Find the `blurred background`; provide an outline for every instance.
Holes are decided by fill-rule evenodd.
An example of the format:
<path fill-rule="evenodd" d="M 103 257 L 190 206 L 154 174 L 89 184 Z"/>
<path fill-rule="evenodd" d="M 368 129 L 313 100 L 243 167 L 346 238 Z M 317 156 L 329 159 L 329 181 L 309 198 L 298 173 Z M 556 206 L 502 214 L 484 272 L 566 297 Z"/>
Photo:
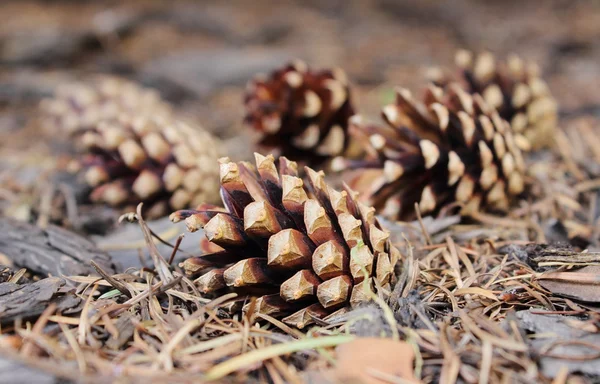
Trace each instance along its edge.
<path fill-rule="evenodd" d="M 600 114 L 600 0 L 529 1 L 433 0 L 227 1 L 161 1 L 155 0 L 97 1 L 3 0 L 0 4 L 0 175 L 6 187 L 6 170 L 15 167 L 34 168 L 33 172 L 20 172 L 19 178 L 37 178 L 40 168 L 50 168 L 55 160 L 35 119 L 40 98 L 50 96 L 56 85 L 95 73 L 116 74 L 155 88 L 185 116 L 197 119 L 206 129 L 249 150 L 247 132 L 241 129 L 243 110 L 242 98 L 246 82 L 255 74 L 281 65 L 291 59 L 300 58 L 315 67 L 338 66 L 346 70 L 353 85 L 353 98 L 359 112 L 377 118 L 380 106 L 392 99 L 394 86 L 402 85 L 418 93 L 426 83 L 424 74 L 432 65 L 451 65 L 457 48 L 465 48 L 477 51 L 488 49 L 502 57 L 512 52 L 538 62 L 560 106 L 563 125 L 569 117 Z"/>

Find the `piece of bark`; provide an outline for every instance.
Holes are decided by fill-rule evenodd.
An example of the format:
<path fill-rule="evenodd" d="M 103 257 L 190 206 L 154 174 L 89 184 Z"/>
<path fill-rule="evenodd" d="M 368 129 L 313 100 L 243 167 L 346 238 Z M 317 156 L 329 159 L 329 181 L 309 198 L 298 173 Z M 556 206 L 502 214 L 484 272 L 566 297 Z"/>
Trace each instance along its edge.
<path fill-rule="evenodd" d="M 115 272 L 111 257 L 106 253 L 100 250 L 90 241 L 78 235 L 58 227 L 51 225 L 44 229 L 22 222 L 6 218 L 0 218 L 0 252 L 6 256 L 18 267 L 24 267 L 33 272 L 45 276 L 67 276 L 97 274 L 89 262 L 93 260 L 108 274 Z"/>
<path fill-rule="evenodd" d="M 538 244 L 536 245 L 528 246 L 526 249 L 528 256 L 528 260 L 529 264 L 535 267 L 539 267 L 554 266 L 564 264 L 585 265 L 589 265 L 600 262 L 600 252 L 579 252 L 567 245 L 556 245 Z"/>
<path fill-rule="evenodd" d="M 81 299 L 74 295 L 60 292 L 61 287 L 66 283 L 63 279 L 56 277 L 50 277 L 31 284 L 26 284 L 20 285 L 12 283 L 0 283 L 0 325 L 6 325 L 11 324 L 17 319 L 27 320 L 34 319 L 42 313 L 51 303 L 55 303 L 57 312 L 67 314 L 76 310 L 81 302 Z"/>
<path fill-rule="evenodd" d="M 541 373 L 545 376 L 551 378 L 556 377 L 564 366 L 570 374 L 579 373 L 597 378 L 600 374 L 600 361 L 596 347 L 600 342 L 600 334 L 587 331 L 573 326 L 573 321 L 581 321 L 580 317 L 558 315 L 535 308 L 516 312 L 516 317 L 519 328 L 528 331 L 530 337 L 527 342 L 530 346 L 529 353 L 537 357 Z M 535 337 L 537 333 L 544 337 Z"/>
<path fill-rule="evenodd" d="M 96 373 L 91 373 L 82 374 L 77 367 L 75 362 L 64 361 L 59 364 L 54 360 L 42 358 L 33 358 L 21 354 L 15 349 L 9 347 L 0 349 L 0 383 L 31 384 L 58 384 L 85 383 L 92 382 L 100 384 L 109 383 L 115 381 L 103 377 Z"/>
<path fill-rule="evenodd" d="M 115 322 L 115 327 L 118 331 L 118 335 L 119 336 L 115 337 L 111 335 L 106 344 L 107 347 L 114 350 L 117 350 L 127 343 L 133 335 L 135 327 L 131 319 L 135 317 L 131 312 L 124 312 Z M 141 318 L 138 317 L 138 320 L 141 321 Z"/>
<path fill-rule="evenodd" d="M 19 362 L 0 357 L 0 382 L 7 383 L 9 382 L 15 384 L 48 384 L 69 383 L 72 381 L 65 381 L 61 380 L 50 373 L 47 373 L 37 369 L 29 367 Z"/>
<path fill-rule="evenodd" d="M 561 296 L 581 301 L 592 303 L 600 303 L 600 266 L 596 265 L 590 265 L 574 271 L 546 272 L 536 276 L 536 281 L 543 287 L 557 296 Z"/>

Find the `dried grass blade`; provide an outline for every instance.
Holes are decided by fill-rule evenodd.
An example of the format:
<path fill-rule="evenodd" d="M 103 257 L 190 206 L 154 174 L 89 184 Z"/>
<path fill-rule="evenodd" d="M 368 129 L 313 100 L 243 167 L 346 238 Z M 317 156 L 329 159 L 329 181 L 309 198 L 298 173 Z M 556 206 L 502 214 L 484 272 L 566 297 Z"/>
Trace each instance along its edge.
<path fill-rule="evenodd" d="M 39 336 L 46 325 L 50 316 L 56 309 L 56 303 L 51 303 L 42 313 L 39 318 L 36 322 L 31 330 L 31 337 Z M 21 351 L 22 355 L 26 356 L 30 356 L 33 352 L 34 345 L 31 339 L 27 339 L 24 344 Z"/>
<path fill-rule="evenodd" d="M 174 278 L 168 264 L 159 252 L 157 247 L 153 239 L 150 229 L 145 221 L 142 216 L 142 209 L 143 203 L 140 203 L 137 207 L 136 213 L 137 219 L 139 223 L 142 230 L 147 247 L 156 269 L 162 281 L 166 284 L 170 282 Z"/>
<path fill-rule="evenodd" d="M 528 349 L 527 345 L 518 342 L 513 340 L 506 340 L 492 335 L 478 327 L 475 323 L 464 310 L 459 310 L 458 312 L 463 324 L 467 330 L 471 332 L 481 340 L 485 342 L 485 340 L 496 346 L 507 350 L 511 350 L 520 352 L 524 352 Z"/>
<path fill-rule="evenodd" d="M 196 343 L 193 345 L 175 353 L 177 357 L 185 355 L 190 355 L 202 352 L 222 346 L 242 339 L 242 335 L 239 333 L 234 333 L 219 337 L 205 341 Z"/>
<path fill-rule="evenodd" d="M 75 356 L 78 366 L 80 373 L 84 374 L 87 369 L 87 365 L 85 359 L 83 355 L 80 347 L 70 329 L 63 323 L 59 323 L 59 327 L 60 327 L 65 337 Z"/>
<path fill-rule="evenodd" d="M 492 291 L 488 290 L 478 287 L 470 287 L 468 288 L 463 288 L 459 289 L 454 292 L 455 296 L 463 296 L 467 294 L 473 294 L 485 297 L 495 301 L 500 301 L 497 297 Z"/>
<path fill-rule="evenodd" d="M 312 349 L 336 346 L 354 340 L 356 336 L 343 335 L 345 336 L 331 336 L 308 339 L 300 340 L 287 343 L 278 344 L 249 352 L 235 357 L 217 365 L 208 371 L 205 378 L 211 381 L 220 379 L 231 373 L 267 359 L 308 349 Z"/>

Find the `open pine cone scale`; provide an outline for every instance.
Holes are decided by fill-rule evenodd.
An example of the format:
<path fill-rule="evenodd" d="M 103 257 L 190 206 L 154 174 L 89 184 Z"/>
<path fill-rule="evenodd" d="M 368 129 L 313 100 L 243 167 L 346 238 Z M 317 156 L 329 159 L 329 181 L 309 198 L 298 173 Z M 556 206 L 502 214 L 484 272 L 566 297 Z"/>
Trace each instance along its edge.
<path fill-rule="evenodd" d="M 423 102 L 416 101 L 406 89 L 398 89 L 396 103 L 383 108 L 382 115 L 388 126 L 381 126 L 363 122 L 360 116 L 352 117 L 349 130 L 360 141 L 367 144 L 367 158 L 363 160 L 347 160 L 338 158 L 336 167 L 365 170 L 352 179 L 352 187 L 364 193 L 369 203 L 389 217 L 404 219 L 413 218 L 415 202 L 423 213 L 434 212 L 453 202 L 463 205 L 463 212 L 471 212 L 483 206 L 496 210 L 507 210 L 511 198 L 523 192 L 524 188 L 523 174 L 525 165 L 518 143 L 523 138 L 513 133 L 508 123 L 478 95 L 470 95 L 454 83 L 445 89 L 432 86 L 427 89 Z"/>
<path fill-rule="evenodd" d="M 374 215 L 374 210 L 357 201 L 355 193 L 349 190 L 337 191 L 325 184 L 323 173 L 306 168 L 306 183 L 299 177 L 296 164 L 282 157 L 277 168 L 274 157 L 256 154 L 256 168 L 248 163 L 234 163 L 224 158 L 221 163 L 221 193 L 226 210 L 204 205 L 195 210 L 176 211 L 171 217 L 173 221 L 185 220 L 188 230 L 193 231 L 203 227 L 210 243 L 218 245 L 223 250 L 186 260 L 182 265 L 189 274 L 203 273 L 195 282 L 203 293 L 215 292 L 228 288 L 242 294 L 258 296 L 256 308 L 259 312 L 279 317 L 287 316 L 283 321 L 301 328 L 314 321 L 313 317 L 322 318 L 348 305 L 355 306 L 368 299 L 367 290 L 388 285 L 392 279 L 394 267 L 400 256 L 398 250 L 389 242 L 389 234 L 380 227 Z"/>
<path fill-rule="evenodd" d="M 539 67 L 531 62 L 527 62 L 515 55 L 511 55 L 505 60 L 499 60 L 490 52 L 483 52 L 477 55 L 465 50 L 459 50 L 456 55 L 455 61 L 459 72 L 457 76 L 449 76 L 440 70 L 432 70 L 431 79 L 439 86 L 443 86 L 458 80 L 470 94 L 480 94 L 489 105 L 497 110 L 500 116 L 510 123 L 514 132 L 521 134 L 528 140 L 520 143 L 522 150 L 537 149 L 547 146 L 552 145 L 557 121 L 557 105 L 547 85 L 541 77 Z"/>

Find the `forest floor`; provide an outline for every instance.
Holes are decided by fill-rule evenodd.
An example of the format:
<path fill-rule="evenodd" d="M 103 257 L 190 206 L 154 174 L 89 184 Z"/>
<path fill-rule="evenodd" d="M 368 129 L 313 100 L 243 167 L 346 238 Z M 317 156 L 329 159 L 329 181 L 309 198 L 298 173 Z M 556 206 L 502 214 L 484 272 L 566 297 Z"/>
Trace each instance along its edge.
<path fill-rule="evenodd" d="M 488 2 L 475 0 L 253 1 L 9 1 L 0 2 L 0 344 L 0 382 L 200 382 L 208 380 L 274 382 L 331 382 L 357 380 L 369 383 L 434 382 L 524 382 L 583 383 L 600 381 L 600 256 L 599 157 L 587 157 L 580 149 L 585 138 L 576 127 L 586 124 L 600 128 L 600 1 L 516 1 Z M 518 207 L 506 217 L 483 215 L 466 222 L 455 216 L 432 218 L 413 223 L 386 223 L 405 257 L 392 302 L 378 302 L 301 332 L 262 314 L 223 320 L 221 309 L 229 296 L 211 300 L 193 297 L 177 275 L 155 277 L 139 267 L 162 268 L 159 254 L 168 259 L 170 247 L 150 241 L 149 228 L 171 242 L 183 231 L 165 220 L 116 225 L 117 211 L 94 212 L 91 226 L 103 228 L 85 239 L 47 226 L 49 191 L 61 190 L 54 171 L 67 157 L 60 140 L 41 129 L 38 104 L 61 84 L 99 73 L 115 74 L 157 89 L 181 116 L 195 120 L 224 141 L 226 152 L 237 161 L 252 158 L 251 135 L 243 126 L 243 95 L 247 80 L 297 57 L 316 67 L 339 66 L 346 71 L 353 87 L 352 98 L 360 113 L 378 119 L 381 106 L 391 101 L 397 84 L 419 93 L 424 88 L 429 67 L 451 65 L 457 49 L 492 50 L 499 58 L 514 53 L 537 63 L 559 106 L 559 134 L 556 147 L 539 153 L 531 171 L 546 181 L 541 186 L 555 191 L 544 201 Z M 181 248 L 194 253 L 199 238 L 187 236 Z M 113 276 L 127 283 L 128 292 L 116 291 Z M 104 279 L 84 277 L 88 272 L 103 274 Z M 527 244 L 563 243 L 542 248 Z M 38 227 L 12 220 L 35 222 Z M 139 312 L 126 310 L 136 304 Z"/>

